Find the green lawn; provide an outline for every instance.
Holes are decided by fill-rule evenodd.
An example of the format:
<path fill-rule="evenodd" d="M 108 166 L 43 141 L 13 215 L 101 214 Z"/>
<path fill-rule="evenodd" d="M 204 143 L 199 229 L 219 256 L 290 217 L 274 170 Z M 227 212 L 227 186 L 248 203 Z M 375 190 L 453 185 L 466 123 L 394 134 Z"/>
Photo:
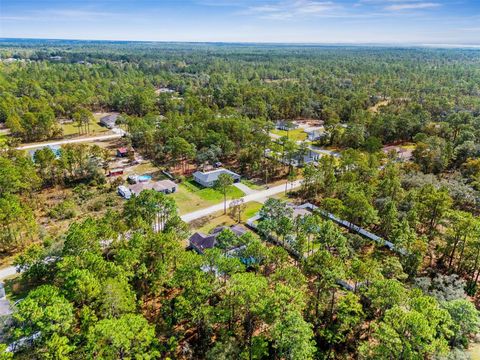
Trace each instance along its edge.
<path fill-rule="evenodd" d="M 180 214 L 183 214 L 198 210 L 209 206 L 214 205 L 223 201 L 223 194 L 219 191 L 212 188 L 204 188 L 190 180 L 191 181 L 186 181 L 180 184 L 176 193 L 172 194 L 178 206 Z M 243 197 L 244 193 L 236 187 L 230 186 L 227 192 L 227 199 L 233 199 Z"/>
<path fill-rule="evenodd" d="M 64 136 L 79 135 L 79 130 L 75 122 L 71 123 L 62 124 L 61 127 L 63 131 Z M 98 120 L 94 120 L 90 122 L 90 131 L 88 135 L 101 134 L 99 133 L 104 133 L 110 131 L 106 127 L 102 127 L 97 121 Z M 82 133 L 82 135 L 87 135 L 87 134 Z"/>
<path fill-rule="evenodd" d="M 259 212 L 263 205 L 262 203 L 254 202 L 249 202 L 243 214 L 242 215 L 242 221 L 245 221 L 252 217 L 258 212 Z"/>
<path fill-rule="evenodd" d="M 265 190 L 265 185 L 260 185 L 253 182 L 249 180 L 245 179 L 241 179 L 241 183 L 245 185 L 254 190 Z"/>
<path fill-rule="evenodd" d="M 199 227 L 195 228 L 195 227 L 191 230 L 202 232 L 207 234 L 217 227 L 222 226 L 230 226 L 236 224 L 236 222 L 228 213 L 224 215 L 222 211 L 207 218 L 201 223 Z M 263 205 L 263 204 L 256 202 L 250 202 L 246 204 L 246 209 L 242 214 L 241 219 L 242 223 L 243 223 L 258 212 Z"/>
<path fill-rule="evenodd" d="M 298 141 L 302 141 L 307 139 L 307 134 L 305 133 L 303 128 L 299 128 L 292 130 L 288 131 L 288 137 L 293 140 Z M 287 136 L 287 131 L 275 129 L 275 130 L 270 131 L 274 134 L 281 136 Z"/>
<path fill-rule="evenodd" d="M 6 134 L 0 133 L 0 146 L 5 145 L 7 142 L 7 136 Z"/>

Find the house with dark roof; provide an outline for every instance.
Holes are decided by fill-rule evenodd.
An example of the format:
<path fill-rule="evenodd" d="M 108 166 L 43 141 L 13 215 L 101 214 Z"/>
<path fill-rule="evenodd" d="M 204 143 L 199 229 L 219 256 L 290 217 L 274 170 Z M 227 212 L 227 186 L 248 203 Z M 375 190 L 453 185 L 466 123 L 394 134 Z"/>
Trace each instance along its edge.
<path fill-rule="evenodd" d="M 100 119 L 100 124 L 110 129 L 114 128 L 116 124 L 116 122 L 119 116 L 118 114 L 112 114 L 105 116 Z"/>
<path fill-rule="evenodd" d="M 238 238 L 247 232 L 246 228 L 239 224 L 230 227 L 222 226 L 215 228 L 210 234 L 206 234 L 199 232 L 194 233 L 189 239 L 189 248 L 201 254 L 206 250 L 214 248 L 217 244 L 217 237 L 222 231 L 226 229 L 230 229 Z M 230 251 L 234 250 L 237 247 L 227 250 Z"/>
<path fill-rule="evenodd" d="M 240 175 L 233 172 L 227 169 L 223 168 L 219 168 L 214 170 L 206 172 L 199 171 L 193 172 L 193 177 L 194 181 L 201 185 L 205 187 L 213 187 L 221 174 L 226 174 L 230 175 L 233 179 L 235 183 L 240 181 L 241 177 Z"/>

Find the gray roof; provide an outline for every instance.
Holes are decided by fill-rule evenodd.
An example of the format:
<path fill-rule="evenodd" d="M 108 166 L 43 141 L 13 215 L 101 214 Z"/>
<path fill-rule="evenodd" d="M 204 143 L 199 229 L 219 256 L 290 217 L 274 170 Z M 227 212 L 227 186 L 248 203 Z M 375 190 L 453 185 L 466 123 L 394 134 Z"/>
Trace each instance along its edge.
<path fill-rule="evenodd" d="M 177 186 L 173 181 L 169 180 L 160 180 L 162 181 L 152 182 L 146 182 L 134 184 L 129 187 L 132 193 L 133 193 L 138 196 L 143 190 L 149 190 L 154 189 L 152 190 L 160 191 L 171 190 L 172 188 L 176 188 Z"/>
<path fill-rule="evenodd" d="M 103 124 L 115 124 L 116 121 L 119 116 L 118 114 L 111 114 L 106 116 L 105 116 L 100 119 L 100 122 Z"/>
<path fill-rule="evenodd" d="M 247 229 L 241 225 L 240 224 L 236 224 L 229 227 L 225 226 L 220 226 L 216 228 L 212 231 L 212 234 L 218 235 L 220 233 L 224 230 L 226 229 L 230 229 L 235 235 L 239 237 L 243 235 L 243 234 L 247 232 Z"/>
<path fill-rule="evenodd" d="M 223 173 L 231 176 L 235 179 L 241 178 L 240 177 L 240 175 L 233 172 L 227 169 L 221 168 L 220 169 L 212 170 L 213 171 L 204 172 L 198 171 L 193 174 L 194 177 L 199 179 L 207 183 L 213 182 L 218 180 L 219 175 Z"/>
<path fill-rule="evenodd" d="M 204 233 L 194 233 L 189 239 L 190 245 L 197 249 L 199 252 L 203 253 L 204 250 L 213 248 L 215 246 L 216 240 L 216 236 L 219 234 L 208 235 L 202 234 Z"/>
<path fill-rule="evenodd" d="M 225 226 L 221 226 L 214 229 L 211 234 L 206 235 L 200 232 L 194 233 L 189 239 L 190 246 L 194 247 L 198 252 L 203 253 L 207 249 L 211 249 L 215 247 L 216 243 L 216 238 L 222 231 L 226 229 L 230 229 L 235 235 L 239 237 L 246 233 L 247 229 L 238 223 L 237 225 L 233 225 L 229 227 Z"/>

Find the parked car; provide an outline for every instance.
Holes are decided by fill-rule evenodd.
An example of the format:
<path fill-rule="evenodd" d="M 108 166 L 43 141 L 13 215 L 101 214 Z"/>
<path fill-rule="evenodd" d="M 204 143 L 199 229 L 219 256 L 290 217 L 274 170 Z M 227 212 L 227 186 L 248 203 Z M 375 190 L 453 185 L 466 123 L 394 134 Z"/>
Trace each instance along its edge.
<path fill-rule="evenodd" d="M 222 162 L 215 162 L 213 166 L 216 168 L 219 168 L 223 166 Z"/>

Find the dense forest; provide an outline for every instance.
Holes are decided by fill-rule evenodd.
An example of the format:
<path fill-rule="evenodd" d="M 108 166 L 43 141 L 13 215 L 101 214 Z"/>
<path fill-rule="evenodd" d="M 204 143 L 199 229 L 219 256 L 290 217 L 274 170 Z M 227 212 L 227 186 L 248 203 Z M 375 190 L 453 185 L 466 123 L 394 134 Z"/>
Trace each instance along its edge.
<path fill-rule="evenodd" d="M 1 351 L 0 358 L 77 359 L 352 359 L 469 359 L 467 350 L 479 330 L 480 222 L 480 51 L 463 49 L 291 46 L 256 45 L 4 40 L 0 43 L 0 126 L 7 131 L 0 138 L 0 253 L 6 259 L 14 255 L 24 296 L 16 305 L 2 337 L 5 345 L 26 338 L 32 345 L 15 353 Z M 301 187 L 289 193 L 289 201 L 270 198 L 262 205 L 258 231 L 238 236 L 224 229 L 220 246 L 201 255 L 185 249 L 190 230 L 180 217 L 175 200 L 160 193 L 148 190 L 118 206 L 108 206 L 116 186 L 104 176 L 108 155 L 102 147 L 74 144 L 63 146 L 58 155 L 46 147 L 32 156 L 16 148 L 17 144 L 63 138 L 61 120 L 70 119 L 81 128 L 91 121 L 94 112 L 119 112 L 128 145 L 160 167 L 179 168 L 223 161 L 248 178 L 273 179 L 303 180 Z M 284 161 L 308 150 L 286 135 L 274 140 L 269 134 L 277 120 L 320 120 L 327 133 L 314 146 L 336 150 L 337 156 L 322 156 L 317 163 L 295 168 Z M 68 222 L 66 231 L 51 233 L 39 224 L 40 194 L 57 188 L 70 189 L 79 203 L 100 193 L 106 196 L 107 211 L 86 213 L 82 220 L 70 221 L 68 201 L 51 210 L 51 217 Z M 324 211 L 362 227 L 395 244 L 390 249 L 334 224 L 324 216 Z M 293 216 L 290 202 L 315 204 L 320 210 L 301 217 Z M 411 160 L 400 162 L 392 152 L 382 151 L 392 145 L 411 148 Z M 233 244 L 242 245 L 238 257 L 226 256 L 226 249 Z M 279 156 L 265 157 L 266 149 L 274 149 Z"/>

